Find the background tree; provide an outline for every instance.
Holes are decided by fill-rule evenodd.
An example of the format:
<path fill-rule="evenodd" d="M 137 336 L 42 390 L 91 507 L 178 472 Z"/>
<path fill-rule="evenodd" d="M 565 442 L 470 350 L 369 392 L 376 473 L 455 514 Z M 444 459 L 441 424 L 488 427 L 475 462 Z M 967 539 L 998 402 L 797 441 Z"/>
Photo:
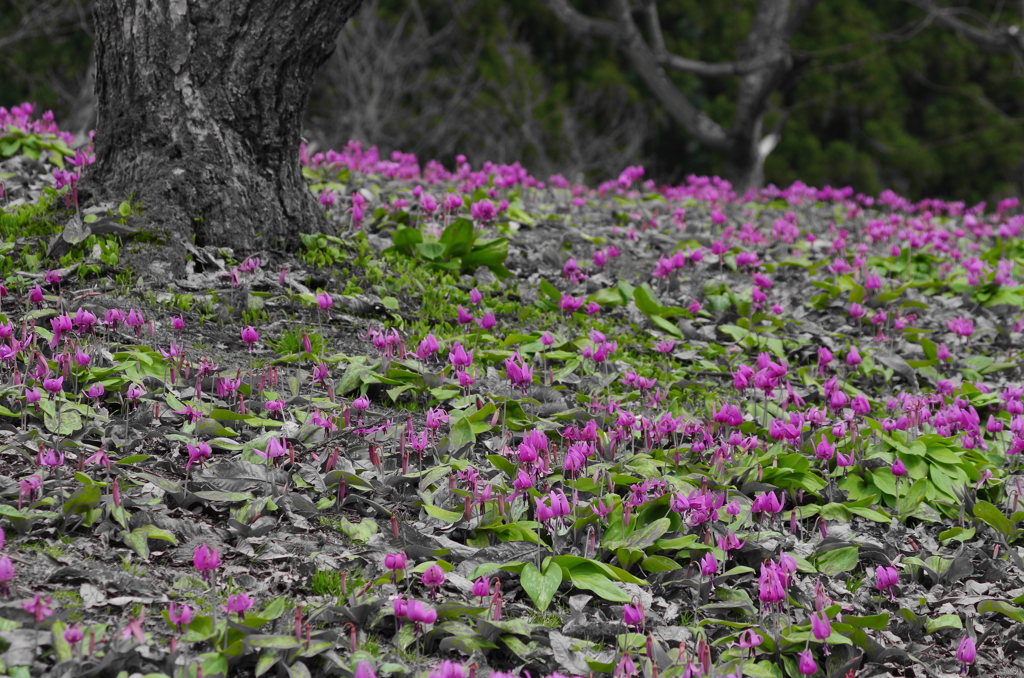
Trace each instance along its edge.
<path fill-rule="evenodd" d="M 146 2 L 127 0 L 95 0 L 97 126 L 95 163 L 85 175 L 89 187 L 118 199 L 130 194 L 145 205 L 145 216 L 173 234 L 195 237 L 197 243 L 251 249 L 297 240 L 299 232 L 318 231 L 325 218 L 302 178 L 299 157 L 301 125 L 314 73 L 332 52 L 337 35 L 361 0 L 194 0 Z"/>
<path fill-rule="evenodd" d="M 676 184 L 690 174 L 723 174 L 725 156 L 702 145 L 671 117 L 612 39 L 574 34 L 539 0 L 372 0 L 347 24 L 314 86 L 303 135 L 321 149 L 341 147 L 351 138 L 379 146 L 384 154 L 398 149 L 451 164 L 460 153 L 478 165 L 486 160 L 519 161 L 540 177 L 559 171 L 572 179 L 602 180 L 629 164 L 645 164 L 649 179 Z M 1019 57 L 1010 48 L 1021 5 L 997 0 L 844 0 L 817 3 L 788 44 L 793 67 L 767 99 L 761 134 L 782 130 L 777 147 L 764 161 L 765 182 L 787 186 L 798 179 L 812 185 L 853 186 L 857 191 L 876 195 L 887 187 L 911 198 L 936 197 L 974 202 L 1024 193 L 1024 82 Z M 91 41 L 88 29 L 66 24 L 70 31 L 21 40 L 0 51 L 0 106 L 31 100 L 53 110 L 67 127 L 70 112 L 87 109 L 73 102 L 82 89 Z M 700 63 L 734 62 L 754 22 L 758 0 L 717 3 L 701 0 L 657 0 L 658 18 L 667 52 Z M 736 117 L 740 77 L 704 77 L 665 68 L 665 77 L 700 111 L 728 131 Z M 24 14 L 55 0 L 0 0 L 0 39 L 30 22 Z M 570 0 L 584 16 L 607 19 L 611 0 Z M 640 3 L 632 17 L 647 40 L 649 18 Z M 88 123 L 73 122 L 71 130 L 88 129 Z"/>
<path fill-rule="evenodd" d="M 781 87 L 794 65 L 789 44 L 798 29 L 820 0 L 758 0 L 746 38 L 738 44 L 734 61 L 710 62 L 685 57 L 668 51 L 655 0 L 644 0 L 634 8 L 628 0 L 610 0 L 609 19 L 589 17 L 576 10 L 568 0 L 546 0 L 547 5 L 570 30 L 581 35 L 606 38 L 614 41 L 648 89 L 677 124 L 704 146 L 725 156 L 724 175 L 740 191 L 763 184 L 764 161 L 778 144 L 784 116 L 770 133 L 764 134 L 764 120 L 772 93 Z M 665 69 L 707 78 L 734 77 L 739 79 L 732 125 L 728 128 L 717 122 L 692 102 L 666 74 Z M 647 31 L 646 38 L 634 18 L 634 13 L 644 15 Z"/>

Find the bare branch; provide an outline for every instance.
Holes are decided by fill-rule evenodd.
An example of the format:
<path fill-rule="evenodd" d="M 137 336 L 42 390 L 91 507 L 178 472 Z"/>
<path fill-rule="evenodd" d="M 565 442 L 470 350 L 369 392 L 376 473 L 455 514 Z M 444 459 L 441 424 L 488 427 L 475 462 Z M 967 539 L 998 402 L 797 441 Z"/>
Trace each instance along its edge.
<path fill-rule="evenodd" d="M 964 21 L 957 16 L 969 11 L 963 8 L 941 6 L 933 0 L 904 0 L 926 12 L 936 25 L 952 30 L 962 37 L 986 49 L 1013 53 L 1018 59 L 1024 60 L 1024 35 L 1019 26 L 996 26 L 989 24 L 983 17 L 975 16 L 980 26 Z"/>
<path fill-rule="evenodd" d="M 608 20 L 591 18 L 581 13 L 572 6 L 568 0 L 544 0 L 547 6 L 567 28 L 580 35 L 590 37 L 600 37 L 617 40 L 620 32 L 616 24 Z"/>
<path fill-rule="evenodd" d="M 652 50 L 664 64 L 665 56 L 668 56 L 663 32 L 661 28 L 659 15 L 657 9 L 656 0 L 645 0 L 644 7 L 648 24 L 648 30 L 652 44 Z"/>

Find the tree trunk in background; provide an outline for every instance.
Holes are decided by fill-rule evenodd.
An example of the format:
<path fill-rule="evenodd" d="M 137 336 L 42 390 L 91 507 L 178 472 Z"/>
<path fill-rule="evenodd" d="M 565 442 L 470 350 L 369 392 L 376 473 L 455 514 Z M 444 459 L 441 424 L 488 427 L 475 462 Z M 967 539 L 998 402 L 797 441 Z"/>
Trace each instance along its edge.
<path fill-rule="evenodd" d="M 95 12 L 98 126 L 95 141 L 97 161 L 85 174 L 85 181 L 102 196 L 120 200 L 130 195 L 143 203 L 144 221 L 173 236 L 196 239 L 196 243 L 250 250 L 297 242 L 299 233 L 322 230 L 326 220 L 302 177 L 299 156 L 301 126 L 314 72 L 330 55 L 340 30 L 362 1 L 356 0 L 96 0 Z"/>

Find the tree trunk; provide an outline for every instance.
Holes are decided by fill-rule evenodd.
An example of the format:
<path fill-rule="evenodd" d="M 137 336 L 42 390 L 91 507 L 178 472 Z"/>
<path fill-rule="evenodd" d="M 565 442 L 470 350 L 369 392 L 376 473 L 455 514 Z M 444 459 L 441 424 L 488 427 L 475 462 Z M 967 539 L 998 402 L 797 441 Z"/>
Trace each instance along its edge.
<path fill-rule="evenodd" d="M 206 244 L 249 250 L 297 242 L 299 232 L 321 231 L 327 222 L 302 177 L 299 156 L 301 126 L 314 72 L 330 56 L 338 33 L 362 0 L 97 0 L 95 6 L 98 127 L 95 140 L 96 162 L 85 174 L 86 187 L 118 201 L 130 195 L 143 203 L 144 219 L 166 234 Z"/>

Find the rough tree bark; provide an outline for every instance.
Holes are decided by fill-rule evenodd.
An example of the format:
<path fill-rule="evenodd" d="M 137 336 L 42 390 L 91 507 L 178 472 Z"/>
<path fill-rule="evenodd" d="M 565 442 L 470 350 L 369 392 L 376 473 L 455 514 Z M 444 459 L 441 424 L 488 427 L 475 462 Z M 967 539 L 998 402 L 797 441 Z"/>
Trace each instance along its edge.
<path fill-rule="evenodd" d="M 748 36 L 738 48 L 736 62 L 712 63 L 682 57 L 668 52 L 658 17 L 656 0 L 640 0 L 635 8 L 627 0 L 610 0 L 612 20 L 585 16 L 573 7 L 569 0 L 545 0 L 547 5 L 571 31 L 581 35 L 606 38 L 614 41 L 651 92 L 673 120 L 705 147 L 724 156 L 724 174 L 738 192 L 762 185 L 764 162 L 781 139 L 782 121 L 765 135 L 763 125 L 770 95 L 782 85 L 793 66 L 789 45 L 794 34 L 820 0 L 759 0 Z M 735 119 L 728 128 L 713 120 L 691 102 L 666 74 L 665 68 L 708 78 L 739 77 Z M 646 37 L 633 18 L 637 9 L 646 17 Z"/>
<path fill-rule="evenodd" d="M 121 199 L 130 194 L 143 203 L 145 220 L 178 237 L 196 237 L 195 242 L 249 250 L 297 241 L 298 232 L 320 230 L 325 220 L 303 179 L 299 159 L 301 126 L 314 72 L 330 55 L 340 30 L 362 0 L 96 0 L 95 11 L 98 127 L 95 140 L 96 158 L 82 182 L 95 193 Z"/>

